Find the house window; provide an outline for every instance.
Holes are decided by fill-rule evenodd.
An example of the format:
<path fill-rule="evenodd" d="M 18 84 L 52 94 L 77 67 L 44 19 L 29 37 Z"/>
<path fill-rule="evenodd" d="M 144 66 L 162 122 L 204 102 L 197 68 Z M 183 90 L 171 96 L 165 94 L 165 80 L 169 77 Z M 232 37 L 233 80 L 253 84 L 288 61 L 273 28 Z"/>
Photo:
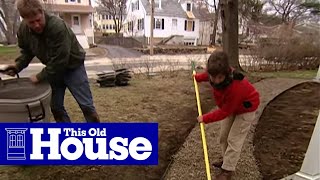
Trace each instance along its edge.
<path fill-rule="evenodd" d="M 136 10 L 139 10 L 139 1 L 134 2 L 136 3 L 131 3 L 132 8 L 132 12 Z"/>
<path fill-rule="evenodd" d="M 16 137 L 17 136 L 13 135 L 8 136 L 10 137 L 10 142 L 9 146 L 11 147 L 15 147 L 16 145 Z"/>
<path fill-rule="evenodd" d="M 186 7 L 187 11 L 191 11 L 191 3 L 187 3 L 187 9 Z"/>
<path fill-rule="evenodd" d="M 154 29 L 164 29 L 164 19 L 162 18 L 163 19 L 155 18 L 154 23 Z"/>
<path fill-rule="evenodd" d="M 185 28 L 184 26 L 185 31 L 194 31 L 195 27 L 195 22 L 193 21 L 185 20 Z"/>
<path fill-rule="evenodd" d="M 160 0 L 156 0 L 154 1 L 155 5 L 155 8 L 157 8 L 161 9 L 161 5 L 160 7 L 161 3 L 158 1 L 162 1 Z"/>
<path fill-rule="evenodd" d="M 18 135 L 17 138 L 17 146 L 19 147 L 23 147 L 24 145 L 23 140 L 23 136 L 22 135 Z"/>
<path fill-rule="evenodd" d="M 73 25 L 75 25 L 79 26 L 80 24 L 80 20 L 79 16 L 73 16 Z"/>
<path fill-rule="evenodd" d="M 138 30 L 143 30 L 144 28 L 144 18 L 140 19 L 138 19 Z"/>
<path fill-rule="evenodd" d="M 133 25 L 134 27 L 133 21 L 130 21 L 128 24 L 128 31 L 132 32 L 133 30 Z"/>
<path fill-rule="evenodd" d="M 65 0 L 66 3 L 77 3 L 75 2 L 81 3 L 81 0 Z"/>
<path fill-rule="evenodd" d="M 177 30 L 177 19 L 172 19 L 172 30 Z"/>

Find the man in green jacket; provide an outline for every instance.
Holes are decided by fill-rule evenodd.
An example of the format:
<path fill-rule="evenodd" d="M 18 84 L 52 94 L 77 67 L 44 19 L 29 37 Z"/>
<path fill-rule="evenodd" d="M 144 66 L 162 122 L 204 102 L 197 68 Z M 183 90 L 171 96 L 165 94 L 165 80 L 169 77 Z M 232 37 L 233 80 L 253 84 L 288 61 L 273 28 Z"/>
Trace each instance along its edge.
<path fill-rule="evenodd" d="M 17 0 L 17 8 L 23 20 L 20 25 L 17 35 L 18 39 L 18 44 L 21 50 L 21 55 L 16 59 L 14 64 L 7 67 L 7 74 L 12 76 L 26 68 L 34 57 L 37 57 L 46 67 L 39 73 L 30 77 L 30 79 L 33 83 L 37 83 L 45 81 L 49 82 L 52 88 L 51 110 L 56 122 L 71 122 L 71 121 L 64 107 L 64 94 L 67 87 L 79 105 L 87 122 L 100 122 L 99 118 L 94 106 L 91 92 L 84 64 L 85 56 L 85 52 L 79 43 L 74 33 L 63 20 L 56 16 L 51 15 L 45 12 L 42 5 L 39 0 Z"/>

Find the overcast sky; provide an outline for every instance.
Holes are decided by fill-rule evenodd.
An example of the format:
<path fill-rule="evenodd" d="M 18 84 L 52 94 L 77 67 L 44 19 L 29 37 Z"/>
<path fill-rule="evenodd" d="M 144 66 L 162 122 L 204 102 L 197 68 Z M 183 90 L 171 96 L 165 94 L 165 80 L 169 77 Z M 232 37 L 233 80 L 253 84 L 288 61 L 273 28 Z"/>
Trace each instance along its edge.
<path fill-rule="evenodd" d="M 91 0 L 92 4 L 92 6 L 97 6 L 96 1 L 97 0 Z"/>

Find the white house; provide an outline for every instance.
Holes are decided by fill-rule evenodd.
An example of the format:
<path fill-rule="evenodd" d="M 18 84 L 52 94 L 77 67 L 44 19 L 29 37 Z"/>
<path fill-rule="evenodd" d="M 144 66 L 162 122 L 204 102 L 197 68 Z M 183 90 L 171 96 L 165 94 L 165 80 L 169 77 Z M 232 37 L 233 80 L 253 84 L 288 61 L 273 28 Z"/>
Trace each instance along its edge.
<path fill-rule="evenodd" d="M 94 35 L 93 20 L 93 16 L 94 10 L 91 4 L 91 0 L 43 0 L 46 9 L 62 18 L 71 28 L 76 35 L 76 36 L 80 43 L 82 47 L 86 49 L 89 48 L 89 44 L 94 44 Z"/>
<path fill-rule="evenodd" d="M 165 40 L 165 39 L 174 41 L 174 43 L 181 44 L 192 45 L 196 45 L 199 39 L 199 27 L 200 23 L 199 18 L 199 14 L 196 10 L 195 6 L 192 0 L 155 0 L 154 27 L 154 39 L 155 43 Z M 150 39 L 151 11 L 151 5 L 150 0 L 127 0 L 127 14 L 126 18 L 124 22 L 124 36 L 127 37 L 146 38 L 148 43 Z"/>

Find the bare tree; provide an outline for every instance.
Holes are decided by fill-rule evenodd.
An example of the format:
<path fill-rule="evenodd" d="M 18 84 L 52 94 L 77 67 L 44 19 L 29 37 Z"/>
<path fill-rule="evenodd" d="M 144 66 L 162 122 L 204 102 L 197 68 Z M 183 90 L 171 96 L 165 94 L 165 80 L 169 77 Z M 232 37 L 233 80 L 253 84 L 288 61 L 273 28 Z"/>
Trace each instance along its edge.
<path fill-rule="evenodd" d="M 260 0 L 240 0 L 239 3 L 239 14 L 244 17 L 247 17 L 245 18 L 255 21 L 253 22 L 257 22 L 262 14 L 262 12 L 263 6 L 267 3 Z"/>
<path fill-rule="evenodd" d="M 6 38 L 8 44 L 15 44 L 17 41 L 16 34 L 18 30 L 19 22 L 19 14 L 15 7 L 15 0 L 0 0 L 0 29 L 4 34 Z"/>
<path fill-rule="evenodd" d="M 212 0 L 213 4 L 212 5 L 209 1 L 211 0 L 203 0 L 200 2 L 207 4 L 205 5 L 209 8 L 208 9 L 210 8 L 214 10 L 214 14 L 212 15 L 214 15 L 213 20 L 213 28 L 212 35 L 210 39 L 211 42 L 210 43 L 211 45 L 215 45 L 216 35 L 217 31 L 218 23 L 220 12 L 220 0 Z"/>
<path fill-rule="evenodd" d="M 221 7 L 220 2 L 220 0 L 218 2 L 218 6 L 216 6 L 216 1 L 214 0 L 214 7 L 215 11 L 214 22 L 214 26 L 212 35 L 211 45 L 215 45 L 216 37 L 217 30 L 219 17 Z"/>
<path fill-rule="evenodd" d="M 113 19 L 115 26 L 115 30 L 116 34 L 119 34 L 123 26 L 122 27 L 122 23 L 124 19 L 126 8 L 126 0 L 97 0 L 97 4 L 98 4 L 100 8 L 98 8 L 100 12 L 105 12 L 105 14 L 111 15 Z"/>
<path fill-rule="evenodd" d="M 221 10 L 222 28 L 223 34 L 222 38 L 223 50 L 227 53 L 230 65 L 236 69 L 241 70 L 242 70 L 240 65 L 239 63 L 239 59 L 238 38 L 238 0 L 221 0 Z"/>
<path fill-rule="evenodd" d="M 302 5 L 304 1 L 302 0 L 276 0 L 278 1 L 272 0 L 267 0 L 269 5 L 271 6 L 271 10 L 270 8 L 269 11 L 274 11 L 276 15 L 277 15 L 281 16 L 282 22 L 285 23 L 296 22 L 296 20 L 300 17 L 306 12 L 306 7 L 305 9 Z"/>
<path fill-rule="evenodd" d="M 155 4 L 154 0 L 151 0 L 151 19 L 150 34 L 150 55 L 152 56 L 154 53 L 153 42 L 154 36 L 153 38 L 154 34 L 153 32 L 154 30 L 154 4 Z"/>
<path fill-rule="evenodd" d="M 238 5 L 239 10 L 238 14 L 242 16 L 241 17 L 245 18 L 248 20 L 252 20 L 255 22 L 257 22 L 262 13 L 262 9 L 265 3 L 260 0 L 239 0 Z M 214 9 L 215 15 L 214 13 L 214 18 L 213 22 L 214 26 L 212 34 L 211 43 L 211 45 L 215 45 L 215 42 L 218 24 L 219 19 L 221 12 L 220 14 L 221 8 L 221 4 L 219 3 L 223 0 L 212 0 L 213 4 L 211 4 L 210 5 L 209 0 L 201 0 L 203 1 L 210 7 Z"/>

